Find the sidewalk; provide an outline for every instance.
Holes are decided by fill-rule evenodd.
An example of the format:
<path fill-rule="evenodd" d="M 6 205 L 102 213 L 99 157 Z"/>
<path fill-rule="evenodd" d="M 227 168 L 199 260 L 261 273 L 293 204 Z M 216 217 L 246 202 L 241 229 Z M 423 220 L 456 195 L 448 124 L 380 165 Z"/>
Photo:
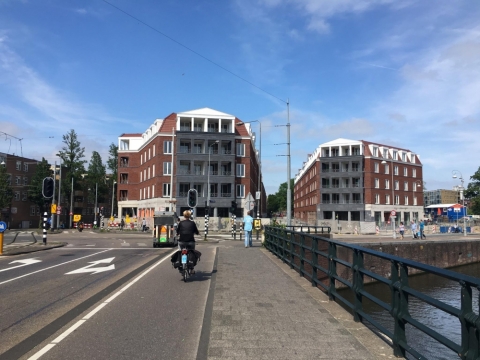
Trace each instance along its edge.
<path fill-rule="evenodd" d="M 328 297 L 304 279 L 255 242 L 253 248 L 245 248 L 243 242 L 223 242 L 219 249 L 213 301 L 208 348 L 208 356 L 199 355 L 197 359 L 206 358 L 210 360 L 241 359 L 360 359 L 370 360 L 394 358 L 392 349 L 361 323 L 355 323 L 352 316 L 334 302 L 328 301 Z"/>

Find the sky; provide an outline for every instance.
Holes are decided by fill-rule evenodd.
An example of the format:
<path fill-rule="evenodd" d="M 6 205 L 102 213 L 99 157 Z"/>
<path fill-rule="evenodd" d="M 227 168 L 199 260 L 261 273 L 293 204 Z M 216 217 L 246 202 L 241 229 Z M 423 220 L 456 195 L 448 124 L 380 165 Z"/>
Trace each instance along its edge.
<path fill-rule="evenodd" d="M 142 133 L 157 119 L 176 113 L 207 107 L 233 115 L 244 121 L 261 121 L 261 155 L 263 178 L 267 194 L 275 193 L 288 178 L 287 102 L 289 102 L 291 178 L 295 176 L 308 157 L 320 144 L 339 138 L 370 141 L 410 150 L 419 155 L 423 164 L 425 189 L 449 189 L 461 183 L 452 177 L 452 170 L 459 171 L 467 183 L 480 166 L 480 9 L 477 1 L 456 0 L 417 1 L 371 0 L 165 0 L 160 1 L 94 0 L 0 0 L 0 151 L 40 160 L 43 156 L 51 163 L 58 159 L 55 155 L 63 147 L 62 136 L 74 128 L 89 162 L 93 150 L 99 152 L 106 163 L 109 147 L 123 133 Z M 260 133 L 258 123 L 252 123 L 253 131 Z"/>

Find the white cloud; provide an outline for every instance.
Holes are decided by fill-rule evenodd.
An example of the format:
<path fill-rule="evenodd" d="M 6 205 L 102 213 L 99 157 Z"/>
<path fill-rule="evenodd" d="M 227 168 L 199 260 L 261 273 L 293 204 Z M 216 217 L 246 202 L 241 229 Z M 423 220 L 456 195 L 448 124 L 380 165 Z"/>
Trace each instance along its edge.
<path fill-rule="evenodd" d="M 81 8 L 79 9 L 75 9 L 74 11 L 79 14 L 84 15 L 88 14 L 87 13 L 87 10 L 85 8 Z"/>

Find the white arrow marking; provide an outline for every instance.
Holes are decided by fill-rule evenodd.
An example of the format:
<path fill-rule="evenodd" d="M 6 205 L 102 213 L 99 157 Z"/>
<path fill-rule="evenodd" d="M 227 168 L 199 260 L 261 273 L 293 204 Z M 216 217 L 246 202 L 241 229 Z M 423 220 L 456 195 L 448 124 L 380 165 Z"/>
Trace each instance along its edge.
<path fill-rule="evenodd" d="M 40 262 L 42 261 L 34 258 L 31 259 L 17 260 L 16 260 L 9 263 L 9 264 L 20 263 L 22 264 L 20 265 L 14 266 L 9 268 L 0 270 L 0 272 L 6 271 L 21 267 L 36 263 Z"/>
<path fill-rule="evenodd" d="M 114 264 L 108 265 L 110 266 L 93 268 L 92 267 L 99 264 L 104 264 L 109 263 L 113 261 L 114 257 L 111 258 L 109 258 L 101 260 L 90 262 L 90 265 L 88 265 L 82 268 L 66 273 L 65 275 L 69 274 L 73 274 L 86 273 L 90 272 L 93 274 L 116 269 Z"/>

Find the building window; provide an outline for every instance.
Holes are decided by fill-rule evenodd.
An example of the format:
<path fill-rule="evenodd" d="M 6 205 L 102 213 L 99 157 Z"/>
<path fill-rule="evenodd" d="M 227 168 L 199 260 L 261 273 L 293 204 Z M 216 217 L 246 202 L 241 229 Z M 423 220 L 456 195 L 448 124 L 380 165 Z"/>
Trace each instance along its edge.
<path fill-rule="evenodd" d="M 398 160 L 398 152 L 395 150 L 393 150 L 393 158 L 394 160 Z"/>
<path fill-rule="evenodd" d="M 415 163 L 415 154 L 412 153 L 411 156 L 411 163 Z"/>
<path fill-rule="evenodd" d="M 387 159 L 388 157 L 388 149 L 383 149 L 383 158 Z"/>
<path fill-rule="evenodd" d="M 144 181 L 143 180 L 143 174 L 144 173 L 140 172 L 140 182 Z"/>
<path fill-rule="evenodd" d="M 408 191 L 408 183 L 406 180 L 404 183 L 404 191 Z"/>
<path fill-rule="evenodd" d="M 373 155 L 374 157 L 378 157 L 378 147 L 374 146 L 373 149 Z"/>
<path fill-rule="evenodd" d="M 28 172 L 28 164 L 26 163 L 24 163 L 24 171 L 27 172 Z"/>
<path fill-rule="evenodd" d="M 30 216 L 35 216 L 36 214 L 36 207 L 37 206 L 33 205 L 31 206 L 30 207 Z"/>
<path fill-rule="evenodd" d="M 152 177 L 155 177 L 155 164 L 153 164 L 152 167 Z"/>
<path fill-rule="evenodd" d="M 148 152 L 148 158 L 150 161 L 151 157 L 151 150 L 149 147 Z"/>
<path fill-rule="evenodd" d="M 237 184 L 236 187 L 236 197 L 239 198 L 244 198 L 245 196 L 245 185 Z"/>
<path fill-rule="evenodd" d="M 375 194 L 375 204 L 380 204 L 380 196 L 379 194 Z"/>
<path fill-rule="evenodd" d="M 14 201 L 20 201 L 20 193 L 21 192 L 18 191 L 14 192 Z"/>
<path fill-rule="evenodd" d="M 150 187 L 147 187 L 147 198 L 150 198 Z"/>
<path fill-rule="evenodd" d="M 245 177 L 245 165 L 243 164 L 237 164 L 236 167 L 236 176 L 239 177 Z"/>
<path fill-rule="evenodd" d="M 163 146 L 163 153 L 166 154 L 171 154 L 172 152 L 172 141 L 164 141 Z"/>
<path fill-rule="evenodd" d="M 387 164 L 385 164 L 385 174 L 389 174 L 389 165 Z"/>
<path fill-rule="evenodd" d="M 15 184 L 17 185 L 21 185 L 21 176 L 16 176 L 15 179 Z"/>
<path fill-rule="evenodd" d="M 399 205 L 399 196 L 397 195 L 395 195 L 395 205 Z"/>
<path fill-rule="evenodd" d="M 21 161 L 16 161 L 16 170 L 20 171 L 21 169 Z"/>
<path fill-rule="evenodd" d="M 172 163 L 170 162 L 164 162 L 163 165 L 163 175 L 171 175 L 172 173 Z"/>
<path fill-rule="evenodd" d="M 237 143 L 236 146 L 236 155 L 239 156 L 244 157 L 245 155 L 245 144 L 241 143 Z"/>
<path fill-rule="evenodd" d="M 413 200 L 413 205 L 415 205 L 416 207 L 417 203 L 417 197 L 414 197 Z"/>
<path fill-rule="evenodd" d="M 155 144 L 153 144 L 153 152 L 152 150 L 153 154 L 152 153 L 153 157 L 155 157 L 155 153 L 156 149 Z"/>
<path fill-rule="evenodd" d="M 375 184 L 375 188 L 379 188 L 379 179 L 377 178 L 376 177 L 374 182 Z"/>
<path fill-rule="evenodd" d="M 385 197 L 385 202 L 387 205 L 390 204 L 390 195 L 387 194 Z"/>
<path fill-rule="evenodd" d="M 387 178 L 385 181 L 385 189 L 389 189 L 390 188 L 389 185 L 389 181 Z"/>
<path fill-rule="evenodd" d="M 121 140 L 120 143 L 120 150 L 129 150 L 129 140 Z"/>
<path fill-rule="evenodd" d="M 407 167 L 404 167 L 404 176 L 408 176 L 408 171 Z"/>
<path fill-rule="evenodd" d="M 402 152 L 402 161 L 404 161 L 405 163 L 406 159 L 406 153 Z"/>
<path fill-rule="evenodd" d="M 394 166 L 394 175 L 398 175 L 398 166 Z"/>
<path fill-rule="evenodd" d="M 412 169 L 412 177 L 414 177 L 415 179 L 416 175 L 416 169 Z"/>
<path fill-rule="evenodd" d="M 152 185 L 152 198 L 156 197 L 155 196 L 155 185 Z"/>
<path fill-rule="evenodd" d="M 169 197 L 170 195 L 170 183 L 164 183 L 163 186 L 163 192 L 162 196 L 165 197 Z"/>
<path fill-rule="evenodd" d="M 409 201 L 408 200 L 408 196 L 405 196 L 404 199 L 404 205 L 408 205 Z"/>
<path fill-rule="evenodd" d="M 397 180 L 395 180 L 395 190 L 399 190 L 399 181 Z"/>
<path fill-rule="evenodd" d="M 150 167 L 148 167 L 148 179 L 152 178 L 150 176 Z"/>
<path fill-rule="evenodd" d="M 379 163 L 374 163 L 374 171 L 375 173 L 379 173 Z"/>
<path fill-rule="evenodd" d="M 22 201 L 27 201 L 27 192 L 25 191 L 23 192 L 22 193 Z"/>
<path fill-rule="evenodd" d="M 23 180 L 23 185 L 28 185 L 28 177 L 24 177 Z"/>

